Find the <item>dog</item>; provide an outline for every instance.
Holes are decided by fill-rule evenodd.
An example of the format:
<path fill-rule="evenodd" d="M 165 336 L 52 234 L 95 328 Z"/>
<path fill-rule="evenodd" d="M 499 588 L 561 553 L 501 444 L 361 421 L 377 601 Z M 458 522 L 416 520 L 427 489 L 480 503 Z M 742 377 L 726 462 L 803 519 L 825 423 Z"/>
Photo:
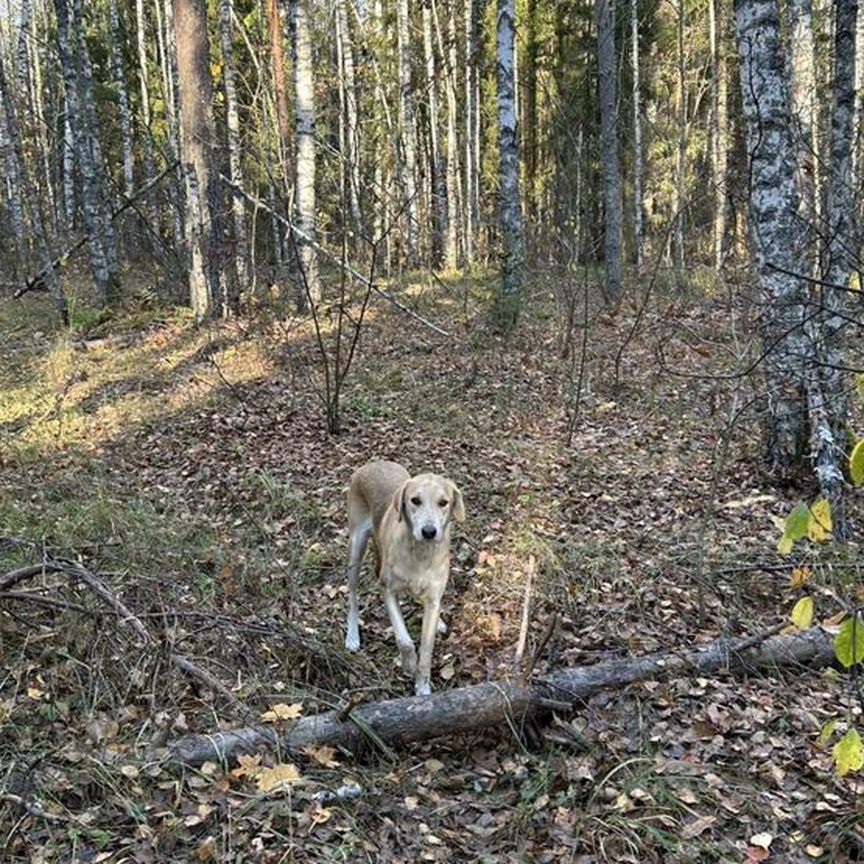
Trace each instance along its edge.
<path fill-rule="evenodd" d="M 452 481 L 428 472 L 413 477 L 396 462 L 374 461 L 364 465 L 353 474 L 348 493 L 350 552 L 348 568 L 349 599 L 345 648 L 353 653 L 360 648 L 357 582 L 368 540 L 372 536 L 376 552 L 376 574 L 382 583 L 384 599 L 399 649 L 402 669 L 406 675 L 414 677 L 416 695 L 431 694 L 430 671 L 436 633 L 444 627 L 440 617 L 440 604 L 449 576 L 450 532 L 453 521 L 462 522 L 465 517 L 462 493 Z M 423 605 L 419 658 L 404 622 L 398 598 L 406 592 Z"/>

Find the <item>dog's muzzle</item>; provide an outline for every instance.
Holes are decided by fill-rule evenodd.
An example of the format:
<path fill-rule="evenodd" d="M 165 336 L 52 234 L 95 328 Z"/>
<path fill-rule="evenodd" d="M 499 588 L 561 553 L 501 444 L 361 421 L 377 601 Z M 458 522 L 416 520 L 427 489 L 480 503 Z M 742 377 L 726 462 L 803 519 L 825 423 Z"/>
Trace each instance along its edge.
<path fill-rule="evenodd" d="M 433 525 L 425 525 L 421 530 L 421 534 L 425 540 L 431 540 L 435 539 L 438 533 L 438 529 Z"/>

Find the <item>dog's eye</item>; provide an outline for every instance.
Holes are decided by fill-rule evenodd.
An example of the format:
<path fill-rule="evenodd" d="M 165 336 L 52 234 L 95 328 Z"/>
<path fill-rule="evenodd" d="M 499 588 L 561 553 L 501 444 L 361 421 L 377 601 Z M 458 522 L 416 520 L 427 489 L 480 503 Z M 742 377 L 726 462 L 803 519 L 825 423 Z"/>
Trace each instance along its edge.
<path fill-rule="evenodd" d="M 441 499 L 438 503 L 441 508 L 445 508 L 447 506 L 449 502 L 445 499 Z"/>
<path fill-rule="evenodd" d="M 418 496 L 414 496 L 413 498 L 412 496 L 411 502 L 414 506 L 418 506 L 421 504 L 421 500 Z"/>

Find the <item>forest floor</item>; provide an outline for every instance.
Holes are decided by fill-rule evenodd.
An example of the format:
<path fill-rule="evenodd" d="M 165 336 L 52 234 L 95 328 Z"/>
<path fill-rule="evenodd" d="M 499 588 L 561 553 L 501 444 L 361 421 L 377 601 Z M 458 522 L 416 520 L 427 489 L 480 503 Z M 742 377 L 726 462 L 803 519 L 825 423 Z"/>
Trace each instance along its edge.
<path fill-rule="evenodd" d="M 150 746 L 181 734 L 247 725 L 242 707 L 260 715 L 275 705 L 299 705 L 306 715 L 342 705 L 354 693 L 371 700 L 409 694 L 376 587 L 367 572 L 361 596 L 363 651 L 344 653 L 346 526 L 344 495 L 352 470 L 373 456 L 448 475 L 462 487 L 469 516 L 454 537 L 452 583 L 444 602 L 449 631 L 436 645 L 433 685 L 438 690 L 509 675 L 531 556 L 538 568 L 527 654 L 532 656 L 554 612 L 558 623 L 533 672 L 703 644 L 720 635 L 754 635 L 786 620 L 806 578 L 821 621 L 837 611 L 836 586 L 858 575 L 857 544 L 824 544 L 777 555 L 778 526 L 797 502 L 814 498 L 806 477 L 779 487 L 759 470 L 758 381 L 742 373 L 757 355 L 736 292 L 633 288 L 634 300 L 614 316 L 583 303 L 579 279 L 538 273 L 517 333 L 505 344 L 484 327 L 488 279 L 395 285 L 403 301 L 450 332 L 445 339 L 381 300 L 373 299 L 343 396 L 341 435 L 326 434 L 321 401 L 321 361 L 308 323 L 287 323 L 262 312 L 197 330 L 186 312 L 133 305 L 66 336 L 53 331 L 46 297 L 0 300 L 0 574 L 52 555 L 79 561 L 102 577 L 159 641 L 160 649 L 143 651 L 136 635 L 89 591 L 62 574 L 42 574 L 0 597 L 0 859 L 11 862 L 337 861 L 614 862 L 864 861 L 863 781 L 835 776 L 822 726 L 859 710 L 850 684 L 832 670 L 650 681 L 593 697 L 577 710 L 521 735 L 510 729 L 440 739 L 397 752 L 381 747 L 361 758 L 319 748 L 231 771 L 213 764 L 182 772 L 161 762 Z M 192 659 L 234 694 L 230 700 L 170 664 L 172 650 Z M 358 797 L 322 803 L 314 793 L 357 783 Z M 568 294 L 573 301 L 570 356 L 563 357 Z"/>

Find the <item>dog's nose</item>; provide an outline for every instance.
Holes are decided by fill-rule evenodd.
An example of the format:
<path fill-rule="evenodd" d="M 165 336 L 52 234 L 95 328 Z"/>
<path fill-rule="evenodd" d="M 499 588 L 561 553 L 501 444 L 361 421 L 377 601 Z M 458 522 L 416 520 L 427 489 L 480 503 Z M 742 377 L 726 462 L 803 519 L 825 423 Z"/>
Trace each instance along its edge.
<path fill-rule="evenodd" d="M 437 528 L 431 525 L 427 525 L 422 528 L 422 536 L 427 540 L 431 540 L 435 538 L 437 533 Z"/>

